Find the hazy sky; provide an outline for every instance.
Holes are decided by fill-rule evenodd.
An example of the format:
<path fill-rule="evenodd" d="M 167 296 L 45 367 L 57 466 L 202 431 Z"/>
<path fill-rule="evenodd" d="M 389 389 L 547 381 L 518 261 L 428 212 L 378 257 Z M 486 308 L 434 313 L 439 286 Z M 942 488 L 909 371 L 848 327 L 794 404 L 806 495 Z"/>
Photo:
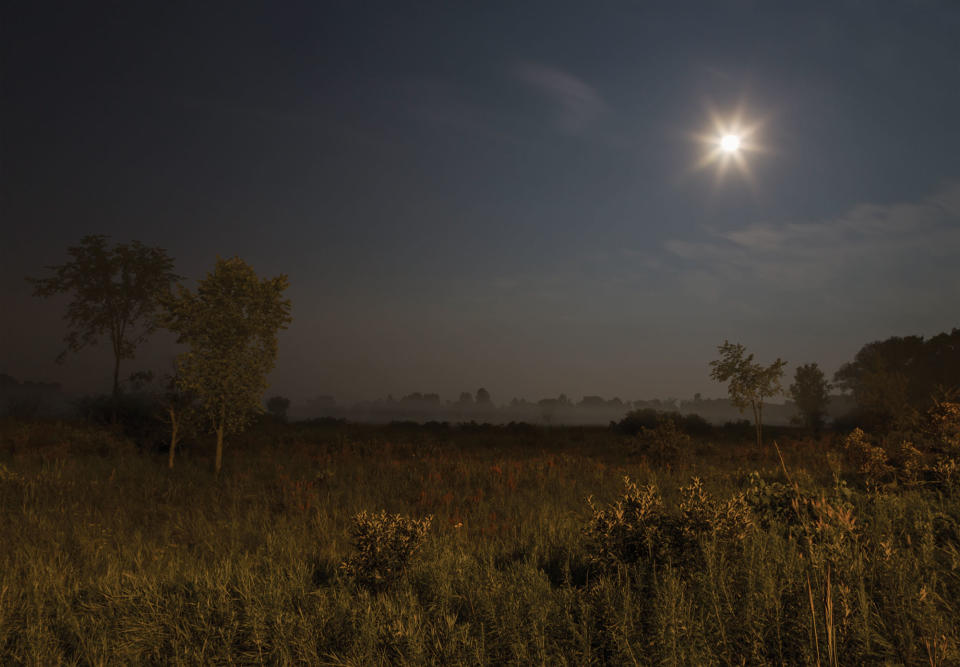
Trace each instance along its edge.
<path fill-rule="evenodd" d="M 65 248 L 92 232 L 163 247 L 177 260 L 177 272 L 196 280 L 212 267 L 216 256 L 240 255 L 262 275 L 289 274 L 294 321 L 283 335 L 271 391 L 299 398 L 330 393 L 342 401 L 421 391 L 451 399 L 484 385 L 499 404 L 511 398 L 593 394 L 631 398 L 724 394 L 708 377 L 708 363 L 724 338 L 744 343 L 761 361 L 818 362 L 830 374 L 867 342 L 895 335 L 934 334 L 960 325 L 960 5 L 953 1 L 775 2 L 551 2 L 244 2 L 71 3 L 7 2 L 0 16 L 0 106 L 0 370 L 22 379 L 61 381 L 70 391 L 110 390 L 106 346 L 52 363 L 61 348 L 63 301 L 34 300 L 23 278 L 66 259 Z M 750 173 L 695 167 L 706 149 L 696 135 L 712 134 L 711 111 L 728 122 L 738 110 L 763 150 L 743 154 Z M 168 365 L 174 350 L 161 335 L 125 371 Z"/>

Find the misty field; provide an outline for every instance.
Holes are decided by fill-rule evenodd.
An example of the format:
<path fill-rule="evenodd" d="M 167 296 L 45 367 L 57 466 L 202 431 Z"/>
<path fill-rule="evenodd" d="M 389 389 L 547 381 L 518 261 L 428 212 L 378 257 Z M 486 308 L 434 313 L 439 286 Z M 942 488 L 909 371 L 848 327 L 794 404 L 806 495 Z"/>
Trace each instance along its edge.
<path fill-rule="evenodd" d="M 678 446 L 623 436 L 602 428 L 262 425 L 228 444 L 220 477 L 212 475 L 209 445 L 187 448 L 170 471 L 164 453 L 146 453 L 107 431 L 76 424 L 3 422 L 0 426 L 0 661 L 5 664 L 795 664 L 960 664 L 960 472 L 928 451 L 909 459 L 871 460 L 870 444 L 852 452 L 849 439 L 836 434 L 816 440 L 780 433 L 779 449 L 733 438 L 676 439 Z M 383 511 L 412 519 L 433 518 L 423 536 L 387 534 L 411 523 L 372 524 L 358 537 L 355 515 Z M 378 572 L 362 572 L 364 545 L 382 558 Z"/>

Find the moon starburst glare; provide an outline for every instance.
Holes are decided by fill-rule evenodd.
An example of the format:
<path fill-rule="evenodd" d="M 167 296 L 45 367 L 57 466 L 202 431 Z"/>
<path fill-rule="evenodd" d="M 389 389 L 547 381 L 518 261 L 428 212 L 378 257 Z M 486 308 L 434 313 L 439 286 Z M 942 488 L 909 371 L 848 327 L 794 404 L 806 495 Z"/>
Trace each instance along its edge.
<path fill-rule="evenodd" d="M 752 154 L 765 152 L 757 137 L 762 123 L 758 121 L 746 121 L 744 109 L 739 108 L 727 117 L 722 116 L 714 110 L 710 108 L 710 130 L 694 136 L 695 140 L 703 147 L 700 157 L 694 166 L 695 171 L 711 167 L 716 168 L 717 182 L 721 181 L 731 166 L 752 186 L 756 186 L 756 180 L 748 162 L 748 157 Z"/>
<path fill-rule="evenodd" d="M 737 151 L 740 146 L 740 137 L 735 134 L 727 134 L 722 137 L 720 142 L 722 150 L 729 153 Z"/>

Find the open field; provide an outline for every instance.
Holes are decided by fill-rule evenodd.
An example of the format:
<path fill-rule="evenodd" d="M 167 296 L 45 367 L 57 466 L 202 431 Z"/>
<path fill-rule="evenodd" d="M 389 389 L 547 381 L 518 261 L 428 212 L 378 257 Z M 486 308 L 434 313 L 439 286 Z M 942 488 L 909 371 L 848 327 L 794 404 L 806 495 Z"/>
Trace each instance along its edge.
<path fill-rule="evenodd" d="M 187 449 L 171 472 L 163 453 L 145 454 L 112 434 L 77 424 L 0 423 L 0 662 L 4 664 L 919 664 L 960 665 L 960 486 L 953 477 L 891 475 L 875 484 L 851 463 L 838 435 L 816 441 L 778 433 L 783 463 L 773 445 L 760 450 L 749 441 L 698 440 L 655 458 L 635 440 L 601 428 L 488 428 L 364 427 L 333 424 L 261 426 L 228 444 L 220 478 L 210 472 L 209 446 Z M 355 513 L 384 511 L 433 520 L 422 547 L 396 579 L 364 586 L 339 567 L 356 553 L 350 534 Z M 637 484 L 626 499 L 624 475 Z"/>

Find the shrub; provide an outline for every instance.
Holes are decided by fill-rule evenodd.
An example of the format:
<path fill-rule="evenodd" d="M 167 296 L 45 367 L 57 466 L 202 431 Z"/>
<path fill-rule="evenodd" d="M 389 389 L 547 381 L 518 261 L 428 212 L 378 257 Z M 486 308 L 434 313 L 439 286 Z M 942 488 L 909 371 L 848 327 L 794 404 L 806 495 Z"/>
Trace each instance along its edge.
<path fill-rule="evenodd" d="M 116 405 L 112 396 L 108 395 L 89 396 L 79 399 L 76 403 L 76 408 L 85 421 L 101 427 L 111 427 L 118 424 L 124 435 L 136 443 L 142 451 L 160 451 L 165 448 L 169 441 L 165 426 L 157 417 L 164 412 L 153 396 L 145 394 L 119 394 Z"/>
<path fill-rule="evenodd" d="M 768 528 L 772 525 L 779 524 L 789 527 L 800 524 L 797 499 L 799 494 L 798 490 L 780 482 L 769 482 L 763 479 L 759 473 L 755 471 L 749 474 L 747 491 L 745 495 L 745 501 L 752 510 L 763 528 Z"/>
<path fill-rule="evenodd" d="M 932 468 L 932 474 L 935 482 L 948 492 L 960 489 L 960 461 L 947 457 L 941 457 Z"/>
<path fill-rule="evenodd" d="M 892 458 L 892 462 L 895 468 L 897 479 L 901 482 L 908 485 L 912 485 L 917 484 L 923 469 L 923 454 L 910 441 L 902 440 L 899 444 Z"/>
<path fill-rule="evenodd" d="M 136 447 L 132 441 L 110 428 L 79 422 L 42 421 L 32 422 L 21 422 L 14 420 L 0 422 L 0 452 L 11 454 L 38 454 L 45 458 L 63 458 L 90 455 L 101 457 L 136 454 Z"/>
<path fill-rule="evenodd" d="M 352 535 L 357 554 L 341 564 L 341 570 L 360 585 L 372 588 L 382 588 L 395 582 L 403 573 L 412 557 L 422 546 L 432 521 L 432 515 L 419 520 L 408 518 L 398 514 L 391 515 L 382 510 L 379 514 L 369 514 L 363 511 L 354 516 Z"/>
<path fill-rule="evenodd" d="M 268 399 L 266 405 L 267 411 L 275 420 L 286 423 L 291 400 L 285 397 L 277 395 Z"/>
<path fill-rule="evenodd" d="M 960 403 L 949 401 L 936 401 L 927 413 L 926 418 L 927 430 L 933 441 L 933 445 L 940 450 L 955 454 L 960 454 Z"/>
<path fill-rule="evenodd" d="M 731 440 L 738 440 L 750 439 L 754 437 L 755 427 L 750 421 L 743 419 L 739 420 L 725 422 L 720 428 L 720 432 L 724 438 Z"/>
<path fill-rule="evenodd" d="M 611 506 L 606 509 L 599 509 L 593 504 L 592 497 L 587 500 L 593 514 L 584 531 L 591 562 L 609 566 L 616 563 L 635 563 L 645 559 L 657 559 L 668 555 L 669 550 L 664 549 L 666 536 L 663 531 L 666 513 L 658 487 L 653 485 L 640 486 L 625 475 L 623 480 L 626 488 L 622 496 Z"/>
<path fill-rule="evenodd" d="M 602 565 L 627 564 L 640 562 L 657 563 L 671 562 L 680 566 L 696 562 L 701 554 L 701 541 L 705 538 L 715 538 L 727 544 L 736 544 L 745 537 L 754 524 L 753 514 L 743 494 L 736 494 L 725 501 L 717 501 L 706 492 L 699 478 L 694 478 L 689 485 L 680 489 L 682 499 L 676 513 L 668 512 L 655 485 L 640 486 L 625 476 L 625 492 L 615 503 L 606 509 L 599 509 L 588 500 L 593 515 L 584 531 L 591 562 Z"/>
<path fill-rule="evenodd" d="M 743 493 L 736 493 L 725 501 L 719 501 L 711 497 L 704 488 L 700 479 L 695 476 L 689 485 L 680 489 L 682 499 L 680 505 L 680 527 L 690 544 L 705 536 L 714 535 L 723 540 L 743 539 L 754 524 L 754 517 Z"/>
<path fill-rule="evenodd" d="M 669 419 L 661 419 L 654 428 L 641 427 L 637 442 L 636 453 L 644 455 L 655 465 L 662 465 L 674 462 L 682 455 L 691 451 L 692 441 L 689 435 L 679 429 L 675 420 Z"/>
<path fill-rule="evenodd" d="M 650 408 L 644 408 L 631 411 L 619 422 L 611 422 L 611 428 L 622 434 L 633 436 L 642 433 L 643 429 L 653 429 L 665 422 L 669 421 L 680 431 L 688 435 L 699 436 L 711 435 L 713 429 L 708 421 L 698 414 L 692 414 L 682 415 L 677 412 L 661 411 Z"/>
<path fill-rule="evenodd" d="M 875 446 L 870 443 L 866 434 L 859 428 L 857 428 L 846 437 L 844 444 L 844 449 L 849 461 L 863 477 L 868 487 L 875 487 L 880 485 L 890 474 L 894 469 L 889 465 L 886 451 L 881 447 Z"/>

